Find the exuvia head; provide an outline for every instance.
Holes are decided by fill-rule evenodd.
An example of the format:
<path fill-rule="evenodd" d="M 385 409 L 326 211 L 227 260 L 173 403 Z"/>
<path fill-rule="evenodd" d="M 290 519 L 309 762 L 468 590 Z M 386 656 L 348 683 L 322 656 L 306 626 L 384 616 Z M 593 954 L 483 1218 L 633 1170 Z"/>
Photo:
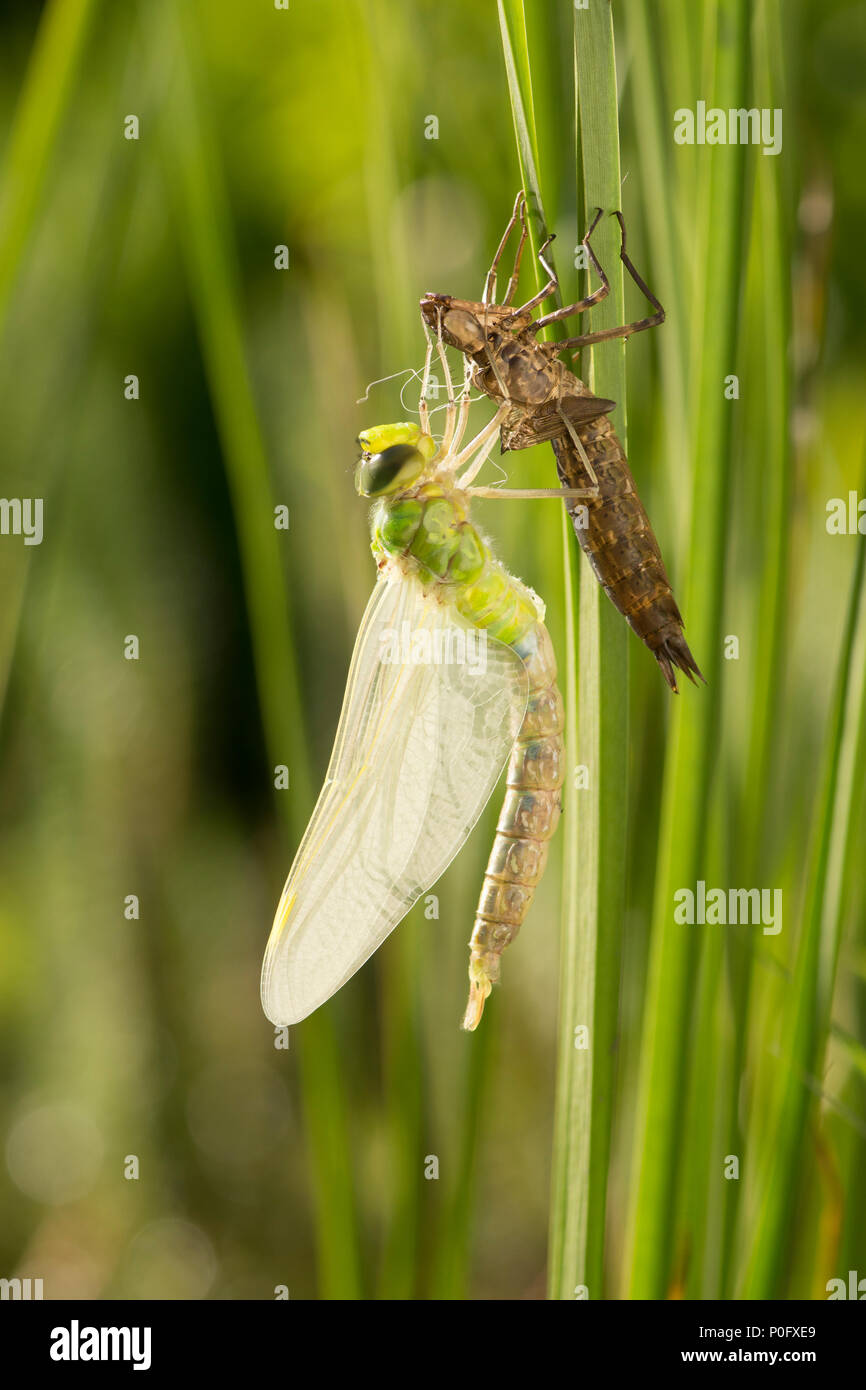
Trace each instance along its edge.
<path fill-rule="evenodd" d="M 356 468 L 355 484 L 360 496 L 375 497 L 397 492 L 412 485 L 421 475 L 436 453 L 437 446 L 432 436 L 424 433 L 417 424 L 403 422 L 372 427 L 357 437 L 362 453 Z"/>
<path fill-rule="evenodd" d="M 444 343 L 465 353 L 479 354 L 493 335 L 504 332 L 514 334 L 520 333 L 532 323 L 531 312 L 515 310 L 512 306 L 457 299 L 453 296 L 428 292 L 420 301 L 421 313 L 426 325 L 436 334 L 440 333 Z"/>
<path fill-rule="evenodd" d="M 467 302 L 455 301 L 452 296 L 429 292 L 419 301 L 422 316 L 429 327 L 437 334 L 441 331 L 442 339 L 446 344 L 463 352 L 479 352 L 484 344 L 485 336 L 480 323 Z"/>

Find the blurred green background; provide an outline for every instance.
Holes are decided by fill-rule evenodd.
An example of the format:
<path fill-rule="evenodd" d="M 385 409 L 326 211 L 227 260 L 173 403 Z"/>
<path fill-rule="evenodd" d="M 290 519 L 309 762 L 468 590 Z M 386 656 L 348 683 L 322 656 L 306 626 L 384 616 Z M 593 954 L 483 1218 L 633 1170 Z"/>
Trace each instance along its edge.
<path fill-rule="evenodd" d="M 215 1 L 111 5 L 92 0 L 7 4 L 0 47 L 0 405 L 3 496 L 44 498 L 44 543 L 0 536 L 0 1138 L 0 1275 L 43 1277 L 46 1298 L 272 1298 L 281 1285 L 294 1297 L 544 1297 L 556 1051 L 561 843 L 478 1036 L 461 1035 L 468 934 L 496 805 L 438 886 L 439 920 L 415 911 L 370 963 L 281 1049 L 260 1010 L 257 975 L 275 903 L 327 763 L 355 631 L 374 580 L 364 504 L 352 490 L 356 435 L 365 425 L 406 417 L 405 377 L 366 386 L 423 360 L 417 301 L 427 289 L 475 297 L 520 183 L 496 6 L 444 0 L 292 0 L 289 9 Z M 661 1277 L 673 1296 L 736 1295 L 763 1191 L 755 1153 L 772 1157 L 771 1112 L 810 884 L 809 864 L 858 539 L 826 534 L 825 502 L 862 486 L 866 363 L 864 228 L 866 4 L 830 0 L 756 4 L 747 40 L 751 105 L 784 107 L 783 154 L 745 153 L 743 277 L 733 306 L 740 394 L 733 419 L 719 594 L 723 632 L 739 636 L 739 661 L 720 661 L 716 692 L 685 690 L 678 701 L 718 700 L 712 776 L 703 790 L 708 821 L 707 882 L 784 889 L 785 929 L 776 938 L 742 929 L 751 964 L 747 1027 L 726 1000 L 743 955 L 695 966 L 694 1012 L 680 1041 L 700 1122 L 713 1126 L 712 1098 L 733 1055 L 746 1186 L 742 1209 L 720 1215 L 688 1156 Z M 700 469 L 690 380 L 702 293 L 719 269 L 692 251 L 703 150 L 673 145 L 673 110 L 700 100 L 709 33 L 726 5 L 635 0 L 615 5 L 625 215 L 632 257 L 670 311 L 666 326 L 629 344 L 629 460 L 685 608 L 690 480 Z M 798 1154 L 788 1257 L 763 1291 L 823 1298 L 827 1279 L 866 1267 L 866 1054 L 859 1042 L 866 1014 L 862 782 L 854 779 L 836 875 L 841 941 L 828 1048 L 820 1070 L 796 1077 L 811 1104 Z M 635 1114 L 670 698 L 649 654 L 630 636 L 629 839 L 605 1271 L 606 1295 L 627 1292 Z M 567 301 L 583 219 L 575 194 L 572 4 L 526 5 L 536 110 L 547 153 L 539 171 Z M 505 563 L 546 597 L 553 640 L 564 651 L 564 591 L 558 503 L 478 506 Z M 513 486 L 553 485 L 551 457 L 541 449 L 506 460 Z M 756 714 L 767 645 L 781 648 L 765 728 Z M 760 587 L 771 557 L 781 603 L 767 632 Z M 729 1138 L 700 1134 L 720 1171 Z M 274 505 L 290 507 L 289 532 L 273 529 Z M 290 790 L 274 791 L 275 765 L 289 767 Z M 127 635 L 139 637 L 139 660 L 123 659 Z M 139 117 L 139 139 L 123 138 L 128 115 Z"/>

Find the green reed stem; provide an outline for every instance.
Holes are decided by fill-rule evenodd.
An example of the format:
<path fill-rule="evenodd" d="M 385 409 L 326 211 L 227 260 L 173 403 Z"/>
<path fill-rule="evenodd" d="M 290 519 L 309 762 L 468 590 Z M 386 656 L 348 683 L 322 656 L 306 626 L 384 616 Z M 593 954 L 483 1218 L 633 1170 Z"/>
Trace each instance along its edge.
<path fill-rule="evenodd" d="M 679 1161 L 683 1146 L 682 1113 L 688 1074 L 689 1026 L 694 987 L 695 953 L 692 929 L 673 923 L 674 892 L 702 877 L 720 695 L 721 622 L 732 414 L 721 387 L 735 357 L 740 286 L 745 160 L 740 146 L 705 150 L 702 168 L 702 211 L 697 236 L 704 299 L 697 317 L 694 355 L 698 368 L 688 580 L 685 609 L 691 645 L 707 678 L 707 688 L 684 691 L 675 701 L 665 770 L 648 986 L 645 1003 L 637 1120 L 633 1138 L 632 1186 L 624 1277 L 630 1297 L 664 1298 L 673 1272 L 674 1248 L 673 1214 Z M 708 21 L 711 67 L 708 102 L 726 108 L 744 106 L 749 46 L 748 9 L 743 0 L 718 0 Z"/>
<path fill-rule="evenodd" d="M 267 459 L 245 349 L 235 249 L 222 172 L 199 92 L 187 16 L 167 1 L 147 15 L 158 52 L 173 54 L 176 63 L 162 130 L 176 204 L 178 225 L 217 426 L 219 430 L 237 527 L 262 719 L 270 760 L 291 767 L 292 798 L 277 797 L 288 842 L 300 834 L 297 810 L 309 805 L 311 780 L 305 752 L 304 720 L 287 607 Z M 358 1236 L 340 1061 L 332 1022 L 321 1011 L 304 1023 L 298 1055 L 316 1203 L 316 1226 L 321 1294 L 327 1298 L 355 1298 L 360 1292 Z"/>

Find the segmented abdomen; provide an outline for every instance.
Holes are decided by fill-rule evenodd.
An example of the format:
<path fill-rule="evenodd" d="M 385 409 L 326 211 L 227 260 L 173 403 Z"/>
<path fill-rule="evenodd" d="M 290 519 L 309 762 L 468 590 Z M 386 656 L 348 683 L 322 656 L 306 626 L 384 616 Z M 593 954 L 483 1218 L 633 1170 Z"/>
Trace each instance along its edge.
<path fill-rule="evenodd" d="M 516 648 L 523 660 L 530 681 L 527 708 L 509 763 L 506 794 L 483 883 L 470 945 L 470 994 L 463 1025 L 470 1032 L 478 1025 L 487 995 L 499 977 L 500 956 L 519 931 L 545 868 L 549 842 L 559 821 L 564 774 L 563 703 L 556 682 L 556 663 L 550 636 L 541 620 Z"/>
<path fill-rule="evenodd" d="M 579 426 L 579 435 L 598 480 L 599 496 L 568 504 L 578 539 L 603 589 L 640 638 L 654 654 L 671 689 L 677 691 L 675 666 L 692 678 L 701 674 L 683 635 L 683 621 L 674 598 L 656 538 L 638 494 L 621 445 L 607 416 Z M 586 487 L 589 480 L 574 443 L 567 434 L 552 440 L 560 480 L 568 487 Z M 586 525 L 579 524 L 584 516 L 589 519 Z"/>
<path fill-rule="evenodd" d="M 469 622 L 511 648 L 520 657 L 528 678 L 527 707 L 509 760 L 506 795 L 484 879 L 470 945 L 470 994 L 463 1026 L 471 1031 L 478 1025 L 485 1000 L 499 974 L 499 956 L 519 930 L 545 868 L 548 844 L 559 820 L 563 765 L 563 710 L 552 643 L 532 593 L 500 565 L 466 515 L 463 496 L 431 481 L 382 502 L 374 515 L 374 552 L 401 557 L 425 583 L 440 587 L 442 596 Z"/>

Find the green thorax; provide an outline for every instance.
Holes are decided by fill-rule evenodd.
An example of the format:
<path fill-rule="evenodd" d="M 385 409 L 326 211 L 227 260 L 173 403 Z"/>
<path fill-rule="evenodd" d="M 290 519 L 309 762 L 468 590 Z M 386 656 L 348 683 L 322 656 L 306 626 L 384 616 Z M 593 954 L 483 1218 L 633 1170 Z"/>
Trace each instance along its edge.
<path fill-rule="evenodd" d="M 451 603 L 466 620 L 509 646 L 515 646 L 534 628 L 540 617 L 537 607 L 526 587 L 507 573 L 468 518 L 464 495 L 435 482 L 421 482 L 394 495 L 382 497 L 375 505 L 372 518 L 372 546 L 375 557 L 400 561 L 426 586 L 434 587 L 444 600 Z"/>

